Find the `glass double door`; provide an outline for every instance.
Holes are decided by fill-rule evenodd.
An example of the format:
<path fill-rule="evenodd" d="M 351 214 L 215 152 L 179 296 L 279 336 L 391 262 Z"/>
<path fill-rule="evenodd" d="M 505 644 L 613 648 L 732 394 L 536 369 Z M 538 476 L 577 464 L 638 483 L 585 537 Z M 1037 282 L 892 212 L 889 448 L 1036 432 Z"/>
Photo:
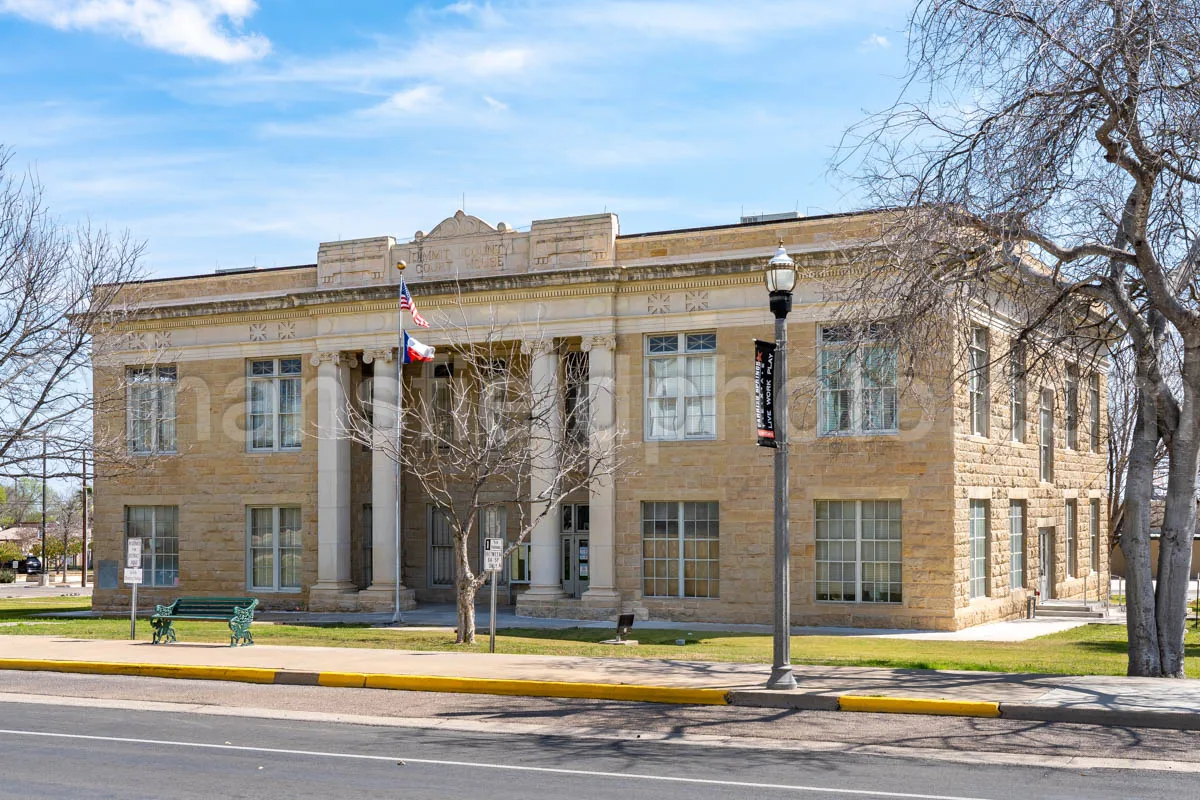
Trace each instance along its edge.
<path fill-rule="evenodd" d="M 589 537 L 587 533 L 561 534 L 562 582 L 563 592 L 569 597 L 580 598 L 588 587 L 590 575 L 590 559 Z"/>

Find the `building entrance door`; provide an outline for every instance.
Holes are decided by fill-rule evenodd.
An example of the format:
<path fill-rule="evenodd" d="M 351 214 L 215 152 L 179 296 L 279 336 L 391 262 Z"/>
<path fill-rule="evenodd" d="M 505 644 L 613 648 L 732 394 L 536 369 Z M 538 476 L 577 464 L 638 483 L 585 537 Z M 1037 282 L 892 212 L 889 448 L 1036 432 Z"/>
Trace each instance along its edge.
<path fill-rule="evenodd" d="M 590 573 L 589 557 L 590 553 L 588 534 L 562 534 L 562 590 L 569 597 L 579 599 L 588 588 Z"/>
<path fill-rule="evenodd" d="M 1038 590 L 1042 600 L 1053 599 L 1054 550 L 1053 546 L 1054 536 L 1054 528 L 1050 527 L 1038 528 L 1039 548 L 1038 581 Z"/>

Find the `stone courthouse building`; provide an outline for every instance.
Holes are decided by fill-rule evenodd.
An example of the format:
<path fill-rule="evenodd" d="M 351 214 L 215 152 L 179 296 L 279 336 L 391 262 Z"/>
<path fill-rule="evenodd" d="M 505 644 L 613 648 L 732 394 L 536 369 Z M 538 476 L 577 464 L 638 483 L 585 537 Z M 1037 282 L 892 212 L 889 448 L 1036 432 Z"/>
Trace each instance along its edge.
<path fill-rule="evenodd" d="M 182 594 L 254 595 L 266 609 L 389 609 L 393 600 L 395 481 L 387 455 L 338 436 L 324 436 L 372 382 L 376 393 L 395 390 L 399 260 L 419 310 L 435 324 L 417 335 L 438 350 L 433 362 L 403 365 L 404 396 L 437 398 L 455 378 L 453 331 L 436 323 L 440 313 L 482 324 L 497 309 L 537 322 L 539 339 L 526 347 L 533 371 L 565 383 L 567 396 L 589 397 L 596 418 L 614 423 L 624 440 L 619 474 L 562 503 L 510 557 L 501 593 L 521 614 L 603 619 L 624 610 L 659 619 L 769 623 L 772 598 L 772 451 L 756 446 L 753 407 L 753 339 L 773 337 L 762 270 L 781 239 L 799 267 L 794 310 L 789 318 L 792 411 L 792 619 L 797 624 L 953 629 L 1023 615 L 1028 597 L 1093 599 L 1108 586 L 1103 376 L 1068 366 L 1063 381 L 1009 383 L 991 357 L 1008 337 L 1004 320 L 988 319 L 962 335 L 978 368 L 949 402 L 930 409 L 897 386 L 894 351 L 884 337 L 850 353 L 819 288 L 872 218 L 868 214 L 758 220 L 706 228 L 621 235 L 615 214 L 540 220 L 521 230 L 458 213 L 405 243 L 386 236 L 320 244 L 315 264 L 149 281 L 126 288 L 132 314 L 97 347 L 96 391 L 125 384 L 126 412 L 97 417 L 97 431 L 124 430 L 131 454 L 146 461 L 137 474 L 98 471 L 95 496 L 96 608 L 127 609 L 128 588 L 119 584 L 125 538 L 144 538 L 142 596 L 161 603 Z M 452 601 L 453 570 L 446 519 L 411 478 L 403 480 L 402 579 L 406 604 Z M 512 503 L 499 498 L 480 521 L 486 535 L 513 535 Z"/>

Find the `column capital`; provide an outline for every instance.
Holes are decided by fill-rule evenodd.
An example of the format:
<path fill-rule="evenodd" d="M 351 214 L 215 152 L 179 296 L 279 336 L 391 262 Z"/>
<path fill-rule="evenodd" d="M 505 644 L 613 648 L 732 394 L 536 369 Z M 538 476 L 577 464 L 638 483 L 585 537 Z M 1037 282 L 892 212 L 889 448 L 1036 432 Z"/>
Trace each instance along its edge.
<path fill-rule="evenodd" d="M 396 348 L 383 348 L 381 349 L 367 349 L 363 351 L 363 363 L 370 364 L 377 361 L 386 363 L 390 363 L 395 360 L 395 356 Z"/>
<path fill-rule="evenodd" d="M 331 363 L 335 366 L 345 366 L 353 368 L 357 365 L 357 360 L 352 353 L 341 351 L 318 351 L 312 353 L 309 358 L 311 366 L 319 366 L 323 363 Z"/>
<path fill-rule="evenodd" d="M 550 354 L 556 351 L 556 346 L 553 339 L 539 339 L 529 339 L 523 341 L 521 347 L 523 354 L 536 357 Z"/>
<path fill-rule="evenodd" d="M 582 337 L 581 350 L 589 353 L 592 349 L 614 351 L 616 346 L 616 339 L 615 335 L 610 335 L 586 336 Z"/>

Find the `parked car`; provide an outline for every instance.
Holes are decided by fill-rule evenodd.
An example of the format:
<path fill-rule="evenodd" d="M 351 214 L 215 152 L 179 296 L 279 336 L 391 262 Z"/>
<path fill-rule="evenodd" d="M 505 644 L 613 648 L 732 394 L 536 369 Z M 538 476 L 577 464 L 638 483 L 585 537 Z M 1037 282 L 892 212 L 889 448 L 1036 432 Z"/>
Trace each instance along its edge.
<path fill-rule="evenodd" d="M 25 565 L 25 571 L 27 575 L 40 574 L 42 571 L 42 563 L 38 557 L 31 555 L 26 558 Z"/>

